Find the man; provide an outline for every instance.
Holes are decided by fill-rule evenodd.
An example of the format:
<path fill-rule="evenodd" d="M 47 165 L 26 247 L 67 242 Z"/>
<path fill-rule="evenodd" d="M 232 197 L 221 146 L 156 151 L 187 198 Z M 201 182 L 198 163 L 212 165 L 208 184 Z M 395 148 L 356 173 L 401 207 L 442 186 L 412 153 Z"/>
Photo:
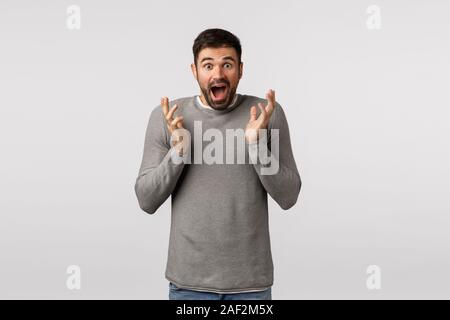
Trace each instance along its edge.
<path fill-rule="evenodd" d="M 301 181 L 292 152 L 288 124 L 283 109 L 275 100 L 275 92 L 270 89 L 266 95 L 266 100 L 247 95 L 235 94 L 242 75 L 241 47 L 239 39 L 228 31 L 217 29 L 208 29 L 199 34 L 193 45 L 194 63 L 190 66 L 200 88 L 200 96 L 181 98 L 171 102 L 165 96 L 151 113 L 146 133 L 143 158 L 135 186 L 135 190 L 141 209 L 152 215 L 172 194 L 171 225 L 168 258 L 165 277 L 169 282 L 169 299 L 271 299 L 271 287 L 273 283 L 273 266 L 269 233 L 267 192 L 286 211 L 296 203 L 301 187 Z M 258 156 L 257 145 L 264 147 L 270 162 L 259 160 L 247 163 L 230 163 L 214 157 L 224 151 L 228 160 L 235 158 L 236 147 L 227 140 L 226 146 L 218 139 L 227 135 L 233 129 L 244 143 L 246 157 Z M 208 130 L 216 130 L 214 153 L 198 132 L 200 125 L 205 135 Z M 213 157 L 216 161 L 199 161 L 198 155 Z M 264 175 L 263 170 L 276 163 L 276 170 Z M 194 161 L 186 161 L 188 156 L 198 156 Z M 176 132 L 190 132 L 190 137 Z M 213 140 L 211 135 L 205 140 Z"/>

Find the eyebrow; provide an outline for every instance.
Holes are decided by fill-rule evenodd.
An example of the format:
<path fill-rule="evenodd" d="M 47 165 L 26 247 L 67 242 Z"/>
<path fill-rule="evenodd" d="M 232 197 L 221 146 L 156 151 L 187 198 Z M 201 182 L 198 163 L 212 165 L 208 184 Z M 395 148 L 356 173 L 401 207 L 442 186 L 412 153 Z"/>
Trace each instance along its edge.
<path fill-rule="evenodd" d="M 223 60 L 230 60 L 234 62 L 236 62 L 234 58 L 231 56 L 227 56 L 222 59 Z M 204 58 L 199 62 L 202 63 L 207 60 L 214 60 L 214 59 L 210 57 L 206 57 Z"/>

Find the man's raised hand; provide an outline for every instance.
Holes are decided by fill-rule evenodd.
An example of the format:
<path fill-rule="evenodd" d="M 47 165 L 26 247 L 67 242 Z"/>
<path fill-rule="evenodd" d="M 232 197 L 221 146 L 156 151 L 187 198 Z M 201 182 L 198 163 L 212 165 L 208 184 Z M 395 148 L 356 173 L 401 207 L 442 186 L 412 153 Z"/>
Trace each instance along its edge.
<path fill-rule="evenodd" d="M 275 91 L 271 89 L 266 93 L 267 105 L 265 106 L 261 103 L 257 103 L 260 110 L 260 114 L 257 118 L 257 110 L 255 105 L 250 108 L 250 119 L 246 127 L 245 132 L 245 138 L 248 143 L 252 143 L 258 141 L 259 129 L 267 129 L 268 124 L 271 116 L 274 110 L 276 104 L 275 101 Z"/>
<path fill-rule="evenodd" d="M 166 124 L 170 134 L 172 135 L 173 132 L 178 128 L 183 128 L 183 116 L 177 116 L 174 120 L 173 116 L 179 105 L 175 104 L 169 111 L 169 100 L 167 97 L 163 97 L 162 99 L 161 97 L 161 105 L 163 110 L 164 116 L 166 120 Z"/>
<path fill-rule="evenodd" d="M 183 126 L 183 116 L 178 116 L 173 119 L 174 113 L 178 107 L 176 103 L 169 111 L 169 99 L 166 97 L 161 98 L 161 99 L 161 104 L 166 122 L 167 127 L 169 132 L 172 145 L 180 156 L 184 154 L 188 147 L 190 142 L 184 134 L 185 128 Z M 178 129 L 184 129 L 184 130 L 176 130 Z"/>

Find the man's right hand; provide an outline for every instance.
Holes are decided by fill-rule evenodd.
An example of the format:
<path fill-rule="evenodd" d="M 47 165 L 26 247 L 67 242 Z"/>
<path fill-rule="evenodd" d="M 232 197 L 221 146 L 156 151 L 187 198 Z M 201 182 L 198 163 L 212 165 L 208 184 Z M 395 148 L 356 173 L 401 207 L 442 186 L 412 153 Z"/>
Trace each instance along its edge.
<path fill-rule="evenodd" d="M 169 101 L 168 97 L 162 97 L 161 100 L 161 104 L 169 133 L 171 137 L 171 141 L 172 141 L 174 147 L 184 140 L 181 134 L 177 129 L 184 129 L 183 124 L 183 116 L 178 116 L 173 119 L 174 113 L 178 108 L 178 106 L 176 103 L 169 111 Z M 182 153 L 181 146 L 180 144 L 179 152 Z"/>
<path fill-rule="evenodd" d="M 178 106 L 176 103 L 169 111 L 169 100 L 167 97 L 163 97 L 162 99 L 161 97 L 161 104 L 166 121 L 166 124 L 170 134 L 171 134 L 178 128 L 183 128 L 183 117 L 181 116 L 177 116 L 174 120 L 173 118 L 174 112 L 177 110 Z"/>

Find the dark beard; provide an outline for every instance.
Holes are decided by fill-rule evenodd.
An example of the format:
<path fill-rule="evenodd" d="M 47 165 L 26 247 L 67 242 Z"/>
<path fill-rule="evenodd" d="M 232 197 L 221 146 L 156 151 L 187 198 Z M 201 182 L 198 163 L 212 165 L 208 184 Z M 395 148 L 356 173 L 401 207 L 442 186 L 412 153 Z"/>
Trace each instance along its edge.
<path fill-rule="evenodd" d="M 201 90 L 204 97 L 209 106 L 215 110 L 223 110 L 227 108 L 231 103 L 232 102 L 236 92 L 236 88 L 233 88 L 229 87 L 229 93 L 224 103 L 218 104 L 214 103 L 210 95 L 211 93 L 210 87 L 205 89 L 206 88 L 201 87 Z"/>

